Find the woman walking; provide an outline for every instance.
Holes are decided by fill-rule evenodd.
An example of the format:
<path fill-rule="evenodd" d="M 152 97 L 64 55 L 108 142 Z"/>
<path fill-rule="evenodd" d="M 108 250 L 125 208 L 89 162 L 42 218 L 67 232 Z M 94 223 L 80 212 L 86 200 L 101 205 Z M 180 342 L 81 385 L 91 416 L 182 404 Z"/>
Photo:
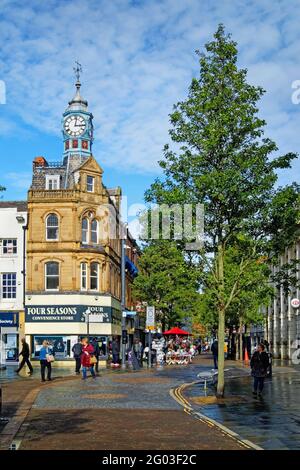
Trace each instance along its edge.
<path fill-rule="evenodd" d="M 87 376 L 87 370 L 89 369 L 93 378 L 95 379 L 96 377 L 94 369 L 94 365 L 92 363 L 91 358 L 92 354 L 93 356 L 94 350 L 93 346 L 89 344 L 88 338 L 83 338 L 82 341 L 82 352 L 81 357 L 82 375 L 83 375 L 81 379 L 86 380 Z"/>
<path fill-rule="evenodd" d="M 41 381 L 45 383 L 45 371 L 47 367 L 47 380 L 51 382 L 51 375 L 52 369 L 51 364 L 54 360 L 54 358 L 52 350 L 49 346 L 48 340 L 44 340 L 41 347 L 39 355 L 41 370 Z"/>
<path fill-rule="evenodd" d="M 267 375 L 267 371 L 269 364 L 269 359 L 268 355 L 265 351 L 265 345 L 262 343 L 260 343 L 257 350 L 252 356 L 250 363 L 251 369 L 251 373 L 254 378 L 253 396 L 257 396 L 257 390 L 258 392 L 258 396 L 261 396 L 264 386 L 264 380 Z"/>

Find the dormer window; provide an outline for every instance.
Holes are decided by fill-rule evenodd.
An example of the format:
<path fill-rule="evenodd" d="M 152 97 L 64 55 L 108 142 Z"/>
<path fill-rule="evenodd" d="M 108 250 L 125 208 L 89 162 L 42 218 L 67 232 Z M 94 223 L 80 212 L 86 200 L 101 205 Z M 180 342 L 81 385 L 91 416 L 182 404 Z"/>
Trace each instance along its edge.
<path fill-rule="evenodd" d="M 91 176 L 88 175 L 87 178 L 87 192 L 92 192 L 90 193 L 94 192 L 94 190 L 95 178 Z"/>
<path fill-rule="evenodd" d="M 56 190 L 60 189 L 60 176 L 58 175 L 46 175 L 46 190 Z"/>

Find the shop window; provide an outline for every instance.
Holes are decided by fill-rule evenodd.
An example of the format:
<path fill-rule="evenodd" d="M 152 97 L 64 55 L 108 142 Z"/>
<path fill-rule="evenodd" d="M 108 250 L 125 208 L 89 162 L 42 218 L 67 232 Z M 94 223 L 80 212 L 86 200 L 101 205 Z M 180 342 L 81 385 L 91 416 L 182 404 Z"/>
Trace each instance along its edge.
<path fill-rule="evenodd" d="M 3 273 L 1 277 L 1 289 L 2 299 L 12 299 L 16 298 L 16 273 Z"/>
<path fill-rule="evenodd" d="M 93 243 L 97 243 L 98 241 L 98 221 L 95 219 L 93 219 L 91 223 L 91 242 Z"/>
<path fill-rule="evenodd" d="M 93 290 L 99 290 L 99 265 L 97 262 L 93 262 L 90 266 L 90 289 Z"/>
<path fill-rule="evenodd" d="M 87 178 L 87 192 L 94 192 L 94 186 L 95 178 L 91 176 L 88 175 Z"/>
<path fill-rule="evenodd" d="M 49 214 L 46 220 L 46 240 L 49 241 L 56 241 L 58 240 L 59 226 L 58 219 L 57 215 L 52 213 L 53 214 Z"/>
<path fill-rule="evenodd" d="M 17 254 L 17 239 L 1 239 L 0 242 L 0 254 L 5 255 L 13 254 Z"/>
<path fill-rule="evenodd" d="M 87 244 L 88 244 L 89 240 L 88 233 L 89 222 L 87 218 L 83 218 L 82 221 L 82 243 Z"/>
<path fill-rule="evenodd" d="M 46 290 L 58 290 L 59 288 L 59 263 L 57 262 L 47 262 L 45 265 L 45 286 Z"/>
<path fill-rule="evenodd" d="M 87 290 L 87 263 L 81 263 L 81 290 Z"/>

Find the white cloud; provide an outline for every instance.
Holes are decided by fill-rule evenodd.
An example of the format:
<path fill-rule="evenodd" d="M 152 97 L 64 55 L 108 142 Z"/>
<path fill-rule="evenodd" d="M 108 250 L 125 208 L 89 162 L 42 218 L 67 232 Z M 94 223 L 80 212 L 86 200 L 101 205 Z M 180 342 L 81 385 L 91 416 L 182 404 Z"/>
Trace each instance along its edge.
<path fill-rule="evenodd" d="M 95 156 L 106 165 L 136 172 L 158 172 L 157 160 L 161 157 L 161 150 L 168 137 L 168 117 L 173 104 L 185 96 L 192 76 L 196 74 L 198 65 L 194 50 L 203 47 L 217 27 L 218 22 L 223 22 L 239 44 L 241 65 L 249 68 L 249 78 L 253 83 L 262 85 L 268 92 L 262 102 L 261 114 L 267 119 L 269 132 L 278 143 L 282 151 L 297 150 L 300 146 L 300 139 L 298 130 L 299 112 L 291 103 L 291 82 L 300 78 L 298 70 L 300 40 L 298 0 L 290 0 L 288 11 L 283 0 L 264 0 L 258 1 L 228 0 L 222 1 L 212 0 L 160 0 L 144 1 L 116 0 L 112 2 L 92 0 L 39 1 L 31 0 L 27 2 L 1 0 L 0 40 L 2 45 L 0 55 L 0 78 L 7 83 L 7 106 L 10 113 L 37 129 L 60 136 L 60 123 L 61 115 L 74 92 L 72 70 L 74 60 L 78 59 L 84 67 L 82 94 L 89 100 L 90 110 L 94 113 L 96 130 Z M 5 132 L 15 132 L 16 123 L 6 122 Z M 6 110 L 1 107 L 2 121 Z"/>

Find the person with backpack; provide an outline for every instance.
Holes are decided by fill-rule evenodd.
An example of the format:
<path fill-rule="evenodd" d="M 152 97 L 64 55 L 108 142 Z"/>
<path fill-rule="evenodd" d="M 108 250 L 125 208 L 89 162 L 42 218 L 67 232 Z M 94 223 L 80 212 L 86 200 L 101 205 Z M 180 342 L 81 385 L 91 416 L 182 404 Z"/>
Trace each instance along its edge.
<path fill-rule="evenodd" d="M 81 364 L 82 345 L 82 343 L 78 337 L 78 342 L 73 345 L 72 350 L 75 361 L 75 372 L 78 376 L 80 374 Z"/>
<path fill-rule="evenodd" d="M 263 343 L 259 343 L 257 350 L 254 353 L 251 358 L 250 364 L 251 370 L 251 374 L 254 378 L 253 390 L 253 394 L 256 398 L 258 390 L 258 396 L 261 396 L 264 386 L 264 380 L 267 375 L 267 371 L 269 366 L 269 357 L 265 350 L 265 346 Z"/>

